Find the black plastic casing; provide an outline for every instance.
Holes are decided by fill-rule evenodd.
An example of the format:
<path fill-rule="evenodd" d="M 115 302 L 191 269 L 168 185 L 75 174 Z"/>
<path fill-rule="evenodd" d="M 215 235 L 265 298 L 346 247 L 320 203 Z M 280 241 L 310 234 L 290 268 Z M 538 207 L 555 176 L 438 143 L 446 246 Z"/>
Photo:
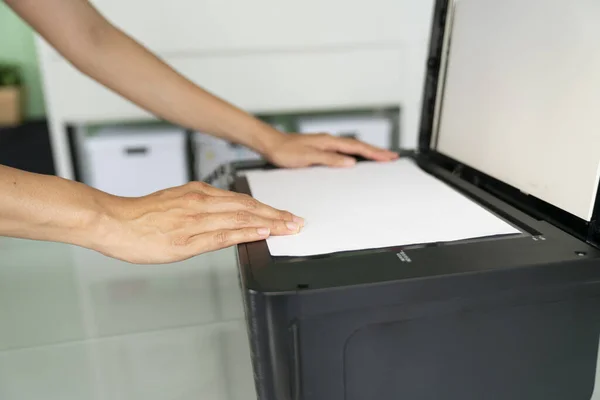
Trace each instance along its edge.
<path fill-rule="evenodd" d="M 600 337 L 600 252 L 597 233 L 598 203 L 591 222 L 583 221 L 446 157 L 429 148 L 448 0 L 436 1 L 425 89 L 419 152 L 401 154 L 415 159 L 422 169 L 444 181 L 521 230 L 522 234 L 446 243 L 440 243 L 342 253 L 313 257 L 271 257 L 265 241 L 237 246 L 240 278 L 246 312 L 258 400 L 470 400 L 590 400 L 594 390 Z M 272 167 L 258 163 L 243 163 L 232 166 L 232 190 L 251 194 L 243 170 Z"/>

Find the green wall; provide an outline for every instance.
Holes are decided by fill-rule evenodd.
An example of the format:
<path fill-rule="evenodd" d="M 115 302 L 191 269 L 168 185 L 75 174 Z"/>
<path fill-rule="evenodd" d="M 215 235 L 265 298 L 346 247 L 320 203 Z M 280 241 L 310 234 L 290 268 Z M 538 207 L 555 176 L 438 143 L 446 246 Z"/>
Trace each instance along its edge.
<path fill-rule="evenodd" d="M 0 1 L 0 62 L 6 62 L 18 64 L 21 68 L 22 73 L 26 90 L 26 107 L 25 114 L 28 119 L 42 118 L 45 114 L 43 95 L 39 70 L 37 64 L 37 58 L 34 41 L 33 31 L 8 7 L 4 1 Z"/>

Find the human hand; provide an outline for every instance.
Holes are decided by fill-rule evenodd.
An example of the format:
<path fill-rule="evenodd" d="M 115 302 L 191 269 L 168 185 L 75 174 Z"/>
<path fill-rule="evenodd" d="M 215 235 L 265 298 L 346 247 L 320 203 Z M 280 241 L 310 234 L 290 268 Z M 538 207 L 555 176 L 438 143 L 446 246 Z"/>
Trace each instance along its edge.
<path fill-rule="evenodd" d="M 288 212 L 275 209 L 259 202 L 249 196 L 218 189 L 200 182 L 193 182 L 182 186 L 168 189 L 141 198 L 129 198 L 113 197 L 107 204 L 108 214 L 98 226 L 96 234 L 98 244 L 94 248 L 100 252 L 111 257 L 138 264 L 153 264 L 174 262 L 186 259 L 202 253 L 224 248 L 241 243 L 264 240 L 271 235 L 288 235 L 298 233 L 304 223 L 302 219 Z"/>
<path fill-rule="evenodd" d="M 346 167 L 354 165 L 356 161 L 351 155 L 360 156 L 370 160 L 379 161 L 390 161 L 398 158 L 398 154 L 390 151 L 378 148 L 354 139 L 334 136 L 327 134 L 286 134 L 276 143 L 265 156 L 271 162 L 279 167 L 292 168 L 298 168 L 316 165 L 322 165 L 334 167 Z"/>

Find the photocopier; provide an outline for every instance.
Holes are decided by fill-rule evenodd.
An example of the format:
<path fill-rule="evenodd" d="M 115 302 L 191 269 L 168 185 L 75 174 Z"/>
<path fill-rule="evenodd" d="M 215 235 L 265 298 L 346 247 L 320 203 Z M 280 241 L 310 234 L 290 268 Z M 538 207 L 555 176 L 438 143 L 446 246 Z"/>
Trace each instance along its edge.
<path fill-rule="evenodd" d="M 257 395 L 260 400 L 579 400 L 600 399 L 598 353 L 600 338 L 600 199 L 600 1 L 594 0 L 436 0 L 426 70 L 418 150 L 398 152 L 414 161 L 424 170 L 519 229 L 517 234 L 300 257 L 272 257 L 266 242 L 237 245 L 240 282 L 243 292 Z M 244 170 L 274 168 L 257 162 L 231 166 L 231 189 L 252 195 Z M 433 230 L 444 224 L 443 218 L 426 228 Z M 402 184 L 401 176 L 388 184 Z"/>

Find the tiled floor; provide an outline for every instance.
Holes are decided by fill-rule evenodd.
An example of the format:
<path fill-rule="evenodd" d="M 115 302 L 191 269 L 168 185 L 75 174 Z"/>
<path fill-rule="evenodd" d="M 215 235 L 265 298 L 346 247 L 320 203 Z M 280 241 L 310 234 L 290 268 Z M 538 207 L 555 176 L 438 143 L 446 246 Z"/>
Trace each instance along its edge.
<path fill-rule="evenodd" d="M 0 400 L 199 400 L 256 400 L 233 249 L 200 256 L 179 264 L 160 266 L 138 266 L 122 263 L 84 249 L 58 244 L 0 239 Z"/>
<path fill-rule="evenodd" d="M 26 241 L 0 238 L 0 400 L 256 400 L 234 254 L 232 249 L 200 256 L 182 263 L 160 266 L 137 266 L 123 263 L 84 249 L 58 244 Z M 597 389 L 591 400 L 600 400 L 600 368 L 597 372 Z"/>

